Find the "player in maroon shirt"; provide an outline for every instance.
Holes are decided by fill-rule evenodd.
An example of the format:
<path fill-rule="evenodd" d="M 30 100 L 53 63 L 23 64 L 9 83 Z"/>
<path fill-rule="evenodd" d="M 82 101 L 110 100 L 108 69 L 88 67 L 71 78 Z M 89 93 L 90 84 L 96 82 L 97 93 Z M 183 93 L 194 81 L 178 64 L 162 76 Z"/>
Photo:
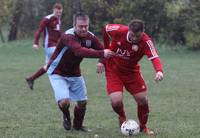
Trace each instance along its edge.
<path fill-rule="evenodd" d="M 55 50 L 56 44 L 58 41 L 61 35 L 60 27 L 61 23 L 60 19 L 62 14 L 63 8 L 61 4 L 57 3 L 53 6 L 53 13 L 43 18 L 40 22 L 40 24 L 36 32 L 35 37 L 33 48 L 33 49 L 38 50 L 39 39 L 42 32 L 43 34 L 43 47 L 45 52 L 46 60 L 45 62 L 47 63 L 53 52 Z M 33 90 L 34 80 L 36 79 L 45 73 L 46 73 L 45 66 L 46 68 L 46 65 L 40 68 L 40 69 L 30 76 L 25 78 L 27 79 L 26 80 L 30 89 Z"/>
<path fill-rule="evenodd" d="M 89 18 L 86 14 L 79 13 L 74 16 L 74 27 L 66 31 L 61 37 L 58 43 L 55 51 L 50 59 L 48 63 L 47 69 L 48 76 L 52 87 L 54 91 L 56 101 L 58 104 L 58 106 L 63 113 L 63 125 L 66 130 L 70 130 L 72 125 L 71 120 L 69 108 L 71 100 L 77 102 L 76 107 L 75 105 L 74 111 L 73 128 L 76 130 L 85 131 L 89 130 L 83 126 L 83 122 L 86 110 L 87 98 L 87 92 L 84 80 L 80 70 L 80 64 L 84 57 L 91 58 L 108 58 L 114 55 L 115 53 L 108 49 L 104 49 L 95 35 L 88 31 L 89 25 Z"/>
<path fill-rule="evenodd" d="M 145 54 L 152 63 L 155 70 L 155 81 L 161 81 L 163 78 L 163 68 L 153 43 L 149 36 L 144 32 L 144 26 L 143 21 L 136 19 L 130 22 L 129 26 L 118 24 L 110 24 L 106 25 L 103 29 L 104 47 L 110 49 L 116 53 L 116 55 L 107 60 L 105 60 L 104 64 L 100 62 L 97 65 L 97 73 L 102 73 L 104 68 L 105 63 L 105 72 L 107 83 L 107 92 L 109 96 L 111 101 L 111 105 L 113 109 L 119 116 L 119 125 L 121 125 L 126 119 L 123 103 L 123 86 L 131 94 L 136 101 L 137 105 L 137 109 L 139 122 L 140 126 L 140 131 L 146 134 L 154 134 L 154 132 L 147 127 L 147 123 L 149 111 L 149 107 L 147 97 L 147 87 L 143 79 L 138 62 L 139 62 Z"/>

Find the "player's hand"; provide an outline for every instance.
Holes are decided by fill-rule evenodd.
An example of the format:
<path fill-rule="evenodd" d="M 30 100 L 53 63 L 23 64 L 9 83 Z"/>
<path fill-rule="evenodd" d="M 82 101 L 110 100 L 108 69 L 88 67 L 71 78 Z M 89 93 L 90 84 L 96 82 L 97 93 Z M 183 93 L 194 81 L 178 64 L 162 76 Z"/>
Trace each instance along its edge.
<path fill-rule="evenodd" d="M 96 65 L 96 72 L 99 73 L 103 73 L 105 70 L 104 64 L 100 62 L 99 61 Z"/>
<path fill-rule="evenodd" d="M 34 44 L 33 47 L 34 50 L 38 50 L 39 49 L 37 44 Z"/>
<path fill-rule="evenodd" d="M 155 79 L 156 82 L 162 81 L 163 79 L 163 73 L 160 71 L 159 70 L 156 74 Z"/>
<path fill-rule="evenodd" d="M 109 49 L 104 49 L 104 56 L 105 58 L 109 58 L 115 55 L 115 53 Z"/>

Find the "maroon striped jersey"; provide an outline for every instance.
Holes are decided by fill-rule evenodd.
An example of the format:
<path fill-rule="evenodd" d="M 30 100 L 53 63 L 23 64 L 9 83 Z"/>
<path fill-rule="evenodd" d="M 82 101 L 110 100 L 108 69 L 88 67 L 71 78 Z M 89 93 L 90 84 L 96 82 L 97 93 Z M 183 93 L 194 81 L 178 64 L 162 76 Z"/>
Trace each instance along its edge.
<path fill-rule="evenodd" d="M 43 47 L 47 48 L 50 47 L 56 46 L 56 44 L 61 35 L 60 27 L 61 23 L 60 19 L 56 17 L 52 14 L 50 15 L 49 15 L 43 18 L 40 22 L 40 24 L 37 30 L 35 35 L 34 44 L 37 44 L 38 45 L 41 32 L 42 34 L 43 32 L 44 37 L 43 35 Z"/>
<path fill-rule="evenodd" d="M 89 58 L 102 58 L 104 57 L 104 53 L 102 44 L 99 41 L 95 35 L 90 32 L 88 32 L 87 36 L 83 38 L 81 38 L 75 33 L 74 28 L 68 30 L 63 34 L 62 34 L 60 39 L 52 56 L 49 61 L 48 66 L 48 74 L 58 74 L 62 76 L 72 77 L 81 75 L 80 66 L 80 64 L 84 57 Z"/>

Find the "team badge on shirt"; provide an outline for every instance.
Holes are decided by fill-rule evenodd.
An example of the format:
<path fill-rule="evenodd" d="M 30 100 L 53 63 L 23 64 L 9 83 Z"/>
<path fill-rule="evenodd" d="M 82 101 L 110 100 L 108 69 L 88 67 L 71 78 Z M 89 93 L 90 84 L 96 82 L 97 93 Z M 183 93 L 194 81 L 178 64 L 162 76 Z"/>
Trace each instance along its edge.
<path fill-rule="evenodd" d="M 89 48 L 90 48 L 92 43 L 91 40 L 86 40 L 86 47 Z"/>
<path fill-rule="evenodd" d="M 117 45 L 121 45 L 121 42 L 117 42 Z"/>
<path fill-rule="evenodd" d="M 132 51 L 133 49 L 136 53 L 137 52 L 139 48 L 138 45 L 134 45 L 136 44 L 132 45 Z"/>

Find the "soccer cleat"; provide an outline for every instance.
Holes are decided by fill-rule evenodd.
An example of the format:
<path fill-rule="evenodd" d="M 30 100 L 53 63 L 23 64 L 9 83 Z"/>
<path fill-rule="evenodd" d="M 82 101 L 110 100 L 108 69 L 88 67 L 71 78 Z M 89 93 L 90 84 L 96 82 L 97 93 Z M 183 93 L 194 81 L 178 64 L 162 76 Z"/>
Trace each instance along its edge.
<path fill-rule="evenodd" d="M 77 127 L 73 127 L 74 130 L 78 131 L 87 132 L 91 132 L 92 130 L 84 126 L 78 128 Z"/>
<path fill-rule="evenodd" d="M 66 119 L 64 119 L 63 124 L 63 128 L 64 126 L 65 130 L 70 130 L 71 128 L 71 122 Z"/>
<path fill-rule="evenodd" d="M 25 78 L 26 81 L 30 89 L 33 90 L 34 80 L 28 79 L 30 78 Z"/>
<path fill-rule="evenodd" d="M 146 127 L 141 130 L 139 131 L 147 135 L 154 135 L 154 132 L 148 128 Z"/>

